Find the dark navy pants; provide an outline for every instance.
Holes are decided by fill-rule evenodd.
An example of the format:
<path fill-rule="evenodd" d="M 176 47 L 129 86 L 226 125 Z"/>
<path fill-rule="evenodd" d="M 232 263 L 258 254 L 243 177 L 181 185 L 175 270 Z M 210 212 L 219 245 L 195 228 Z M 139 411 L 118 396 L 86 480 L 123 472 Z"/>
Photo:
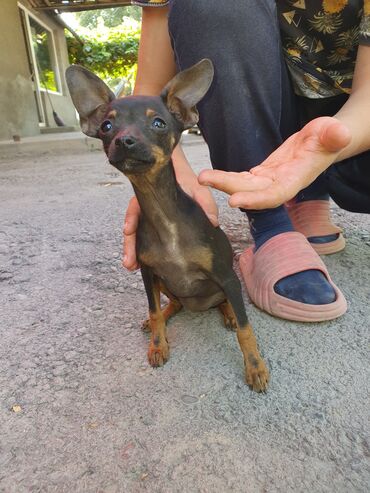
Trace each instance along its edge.
<path fill-rule="evenodd" d="M 259 164 L 291 134 L 299 129 L 305 120 L 326 114 L 334 114 L 344 102 L 343 97 L 333 98 L 329 107 L 321 100 L 315 102 L 310 113 L 312 100 L 295 97 L 283 57 L 275 0 L 172 0 L 170 4 L 169 30 L 177 64 L 180 70 L 187 68 L 203 58 L 211 58 L 215 68 L 215 79 L 208 93 L 198 105 L 200 116 L 199 125 L 210 150 L 211 161 L 214 168 L 229 171 L 245 171 Z M 365 153 L 339 165 L 332 166 L 325 176 L 330 194 L 342 208 L 359 212 L 370 212 L 370 153 Z"/>

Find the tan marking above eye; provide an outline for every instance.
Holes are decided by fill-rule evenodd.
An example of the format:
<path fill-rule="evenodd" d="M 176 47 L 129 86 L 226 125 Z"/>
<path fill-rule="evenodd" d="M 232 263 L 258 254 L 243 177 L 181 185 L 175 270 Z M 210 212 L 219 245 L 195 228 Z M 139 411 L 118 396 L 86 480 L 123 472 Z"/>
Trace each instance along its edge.
<path fill-rule="evenodd" d="M 146 110 L 146 116 L 149 117 L 154 117 L 152 116 L 156 115 L 156 113 L 152 108 L 151 110 L 150 108 Z"/>
<path fill-rule="evenodd" d="M 109 112 L 107 116 L 108 119 L 113 118 L 115 118 L 117 115 L 117 111 L 115 110 L 113 110 Z"/>

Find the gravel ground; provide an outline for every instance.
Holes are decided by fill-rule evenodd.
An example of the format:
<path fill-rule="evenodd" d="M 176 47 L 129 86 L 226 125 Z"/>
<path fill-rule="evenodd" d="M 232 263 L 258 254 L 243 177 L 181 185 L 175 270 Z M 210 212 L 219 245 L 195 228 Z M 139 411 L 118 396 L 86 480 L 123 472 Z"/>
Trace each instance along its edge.
<path fill-rule="evenodd" d="M 69 492 L 123 493 L 228 492 L 369 492 L 370 477 L 369 384 L 370 268 L 370 217 L 333 209 L 336 222 L 344 228 L 348 242 L 344 252 L 325 258 L 329 271 L 346 296 L 350 307 L 346 315 L 333 322 L 307 325 L 274 319 L 245 301 L 262 351 L 273 377 L 267 395 L 256 395 L 243 383 L 243 362 L 234 333 L 225 330 L 216 309 L 200 315 L 182 311 L 169 322 L 170 361 L 162 369 L 153 370 L 146 361 L 148 336 L 139 329 L 148 307 L 140 274 L 123 271 L 120 263 L 122 218 L 132 191 L 127 179 L 109 166 L 101 153 L 69 147 L 54 153 L 52 140 L 38 153 L 19 150 L 0 162 L 1 205 L 0 214 L 0 338 L 0 492 Z M 240 212 L 228 208 L 225 196 L 217 194 L 222 224 L 238 254 L 250 241 L 245 220 Z M 184 147 L 197 172 L 208 165 L 208 152 L 200 140 L 194 139 Z"/>

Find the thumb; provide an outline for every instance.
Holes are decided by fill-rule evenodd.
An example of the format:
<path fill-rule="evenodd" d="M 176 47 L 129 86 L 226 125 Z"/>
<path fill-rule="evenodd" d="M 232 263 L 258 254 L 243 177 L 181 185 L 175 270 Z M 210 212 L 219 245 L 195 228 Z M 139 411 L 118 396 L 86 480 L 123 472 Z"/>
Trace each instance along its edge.
<path fill-rule="evenodd" d="M 347 126 L 338 120 L 332 117 L 331 121 L 324 125 L 320 133 L 320 142 L 327 151 L 332 152 L 337 152 L 341 150 L 349 144 L 351 140 L 351 135 L 350 131 Z"/>

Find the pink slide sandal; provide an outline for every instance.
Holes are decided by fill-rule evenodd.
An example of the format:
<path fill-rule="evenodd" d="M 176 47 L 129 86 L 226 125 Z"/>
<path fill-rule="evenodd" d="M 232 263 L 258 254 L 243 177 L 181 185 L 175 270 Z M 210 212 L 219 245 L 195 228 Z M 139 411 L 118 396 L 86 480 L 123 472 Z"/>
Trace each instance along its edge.
<path fill-rule="evenodd" d="M 324 264 L 305 237 L 299 232 L 287 232 L 275 236 L 263 244 L 254 254 L 253 247 L 249 248 L 242 253 L 239 259 L 239 264 L 248 293 L 253 303 L 261 309 L 272 315 L 289 320 L 308 322 L 316 322 L 334 319 L 345 313 L 347 309 L 347 303 L 342 293 L 332 281 Z M 274 291 L 274 285 L 280 280 L 290 275 L 310 269 L 320 270 L 326 276 L 336 293 L 336 300 L 330 304 L 320 305 L 306 304 L 283 297 Z"/>
<path fill-rule="evenodd" d="M 295 231 L 302 233 L 306 238 L 338 234 L 338 239 L 325 243 L 309 243 L 312 247 L 319 255 L 332 254 L 340 251 L 345 248 L 345 240 L 342 234 L 342 229 L 336 226 L 331 222 L 330 215 L 330 208 L 329 201 L 325 200 L 311 200 L 297 203 L 289 202 L 286 206 L 287 210 Z"/>

